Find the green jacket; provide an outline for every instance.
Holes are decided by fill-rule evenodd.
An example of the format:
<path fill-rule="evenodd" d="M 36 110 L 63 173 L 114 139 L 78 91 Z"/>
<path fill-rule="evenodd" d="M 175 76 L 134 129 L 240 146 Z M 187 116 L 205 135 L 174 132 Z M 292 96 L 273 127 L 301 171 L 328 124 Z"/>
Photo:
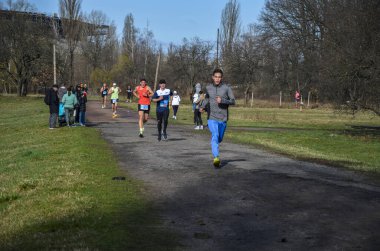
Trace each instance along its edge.
<path fill-rule="evenodd" d="M 75 94 L 71 93 L 70 97 L 67 92 L 66 95 L 65 93 L 62 99 L 62 102 L 64 106 L 64 108 L 66 108 L 73 109 L 76 104 L 78 104 L 78 101 Z"/>

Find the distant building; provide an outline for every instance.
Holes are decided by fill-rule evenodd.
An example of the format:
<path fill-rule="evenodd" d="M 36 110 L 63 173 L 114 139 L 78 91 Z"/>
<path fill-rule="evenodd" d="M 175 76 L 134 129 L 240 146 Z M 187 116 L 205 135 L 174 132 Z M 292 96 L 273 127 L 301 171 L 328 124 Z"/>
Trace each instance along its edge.
<path fill-rule="evenodd" d="M 62 19 L 55 14 L 52 16 L 50 16 L 42 13 L 30 12 L 14 11 L 8 10 L 0 10 L 0 20 L 13 20 L 18 18 L 22 18 L 36 23 L 44 24 L 54 30 L 59 38 L 64 38 L 64 34 L 63 30 Z M 101 35 L 107 35 L 109 32 L 109 25 L 101 25 L 93 29 L 94 25 L 86 22 L 81 22 L 85 27 L 83 28 L 92 28 L 86 30 L 91 30 L 95 33 Z"/>

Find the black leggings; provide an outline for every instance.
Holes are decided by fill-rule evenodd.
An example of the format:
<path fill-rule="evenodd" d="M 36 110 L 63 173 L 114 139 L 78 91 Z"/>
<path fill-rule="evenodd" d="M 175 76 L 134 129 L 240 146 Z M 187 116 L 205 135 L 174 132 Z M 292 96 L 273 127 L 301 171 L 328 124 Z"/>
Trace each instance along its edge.
<path fill-rule="evenodd" d="M 178 107 L 180 106 L 176 105 L 171 106 L 173 107 L 173 112 L 174 114 L 172 115 L 176 116 L 178 109 Z"/>
<path fill-rule="evenodd" d="M 157 111 L 156 113 L 157 119 L 157 124 L 158 134 L 161 135 L 161 132 L 162 130 L 165 135 L 166 133 L 166 129 L 168 124 L 169 110 L 167 109 L 168 110 L 160 111 L 161 112 Z M 163 123 L 163 130 L 162 127 L 162 121 Z"/>
<path fill-rule="evenodd" d="M 199 109 L 195 109 L 194 112 L 194 117 L 195 125 L 203 125 L 202 117 L 201 116 L 201 111 L 200 113 Z"/>

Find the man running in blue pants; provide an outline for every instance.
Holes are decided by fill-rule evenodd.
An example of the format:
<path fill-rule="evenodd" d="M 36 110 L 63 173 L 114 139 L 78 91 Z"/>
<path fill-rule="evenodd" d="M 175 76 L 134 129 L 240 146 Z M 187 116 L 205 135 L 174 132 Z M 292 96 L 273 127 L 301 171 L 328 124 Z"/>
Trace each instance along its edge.
<path fill-rule="evenodd" d="M 213 157 L 213 164 L 215 168 L 220 168 L 219 145 L 223 139 L 224 134 L 227 126 L 228 114 L 228 107 L 235 104 L 235 99 L 232 90 L 228 84 L 222 82 L 223 75 L 223 71 L 220 69 L 215 69 L 212 74 L 213 84 L 208 84 L 206 87 L 206 100 L 202 104 L 199 111 L 204 111 L 207 104 L 209 103 L 209 112 L 208 127 L 211 133 L 211 146 Z"/>

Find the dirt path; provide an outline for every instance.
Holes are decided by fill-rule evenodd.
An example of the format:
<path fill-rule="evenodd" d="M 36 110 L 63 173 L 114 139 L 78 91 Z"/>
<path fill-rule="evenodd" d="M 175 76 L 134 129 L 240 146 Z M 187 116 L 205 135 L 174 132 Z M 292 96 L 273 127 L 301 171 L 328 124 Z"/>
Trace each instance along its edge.
<path fill-rule="evenodd" d="M 182 250 L 377 250 L 380 246 L 380 182 L 356 173 L 330 167 L 294 160 L 237 144 L 223 142 L 221 146 L 222 169 L 216 170 L 212 167 L 209 142 L 209 138 L 186 127 L 168 125 L 168 141 L 157 142 L 156 122 L 152 119 L 146 126 L 144 139 L 138 138 L 137 114 L 120 108 L 120 118 L 112 120 L 110 109 L 100 109 L 99 104 L 91 101 L 88 105 L 88 120 L 101 131 L 103 136 L 112 146 L 119 160 L 120 166 L 135 178 L 144 181 L 165 226 L 181 235 Z"/>

